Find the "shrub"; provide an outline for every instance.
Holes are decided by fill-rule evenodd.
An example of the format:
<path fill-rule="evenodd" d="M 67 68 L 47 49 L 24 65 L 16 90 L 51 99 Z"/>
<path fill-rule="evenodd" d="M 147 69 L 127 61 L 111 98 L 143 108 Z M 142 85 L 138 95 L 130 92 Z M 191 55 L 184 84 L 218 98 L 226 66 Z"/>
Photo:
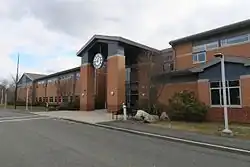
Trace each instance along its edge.
<path fill-rule="evenodd" d="M 205 117 L 208 109 L 206 105 L 202 103 L 195 97 L 193 92 L 187 91 L 180 91 L 182 92 L 175 93 L 169 101 L 169 105 L 168 107 L 169 111 L 169 115 L 172 120 L 178 120 L 194 122 L 200 122 L 205 120 Z"/>
<path fill-rule="evenodd" d="M 139 109 L 141 109 L 149 113 L 149 114 L 156 115 L 160 116 L 162 112 L 166 110 L 167 106 L 165 106 L 165 105 L 158 102 L 152 103 L 151 104 L 150 102 L 151 106 L 147 105 L 149 104 L 149 101 L 148 99 L 141 99 L 139 105 Z"/>

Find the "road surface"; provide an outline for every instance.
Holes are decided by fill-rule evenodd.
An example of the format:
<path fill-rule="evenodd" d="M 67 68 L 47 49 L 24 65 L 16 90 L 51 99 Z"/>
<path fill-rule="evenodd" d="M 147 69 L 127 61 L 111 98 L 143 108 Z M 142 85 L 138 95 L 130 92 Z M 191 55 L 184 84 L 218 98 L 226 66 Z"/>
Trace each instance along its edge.
<path fill-rule="evenodd" d="M 22 114 L 8 111 L 0 110 L 0 166 L 7 167 L 155 167 L 204 167 L 237 167 L 250 167 L 250 158 L 246 156 L 203 148 L 189 145 L 171 142 L 153 138 L 104 129 L 84 124 L 79 124 L 61 120 L 57 120 L 26 114 Z"/>

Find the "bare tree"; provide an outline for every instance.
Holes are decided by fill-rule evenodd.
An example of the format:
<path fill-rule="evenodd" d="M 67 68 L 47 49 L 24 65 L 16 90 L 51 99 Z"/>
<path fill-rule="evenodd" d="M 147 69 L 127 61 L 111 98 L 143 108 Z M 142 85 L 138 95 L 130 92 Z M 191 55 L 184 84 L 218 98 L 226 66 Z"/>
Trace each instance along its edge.
<path fill-rule="evenodd" d="M 1 91 L 3 90 L 3 95 L 2 92 L 1 93 L 0 97 L 1 95 L 1 99 L 3 99 L 5 100 L 1 100 L 3 101 L 8 100 L 6 101 L 10 101 L 14 103 L 14 99 L 15 89 L 16 81 L 14 80 L 16 80 L 14 76 L 12 75 L 11 74 L 11 79 L 7 80 L 9 79 L 1 79 L 0 82 Z M 4 98 L 6 97 L 2 97 L 3 96 L 5 95 L 6 93 L 9 100 L 6 99 Z"/>
<path fill-rule="evenodd" d="M 146 101 L 148 111 L 153 113 L 158 114 L 158 111 L 156 111 L 156 105 L 158 104 L 158 100 L 161 95 L 165 85 L 164 83 L 157 80 L 157 76 L 163 73 L 168 73 L 171 69 L 172 61 L 166 61 L 166 57 L 164 53 L 158 53 L 149 51 L 145 51 L 140 54 L 138 58 L 138 62 L 139 86 L 141 90 L 142 94 L 142 95 Z"/>
<path fill-rule="evenodd" d="M 59 79 L 57 83 L 57 103 L 59 103 L 59 97 L 67 96 L 67 97 L 71 95 L 72 83 L 72 81 L 70 80 L 61 80 Z"/>

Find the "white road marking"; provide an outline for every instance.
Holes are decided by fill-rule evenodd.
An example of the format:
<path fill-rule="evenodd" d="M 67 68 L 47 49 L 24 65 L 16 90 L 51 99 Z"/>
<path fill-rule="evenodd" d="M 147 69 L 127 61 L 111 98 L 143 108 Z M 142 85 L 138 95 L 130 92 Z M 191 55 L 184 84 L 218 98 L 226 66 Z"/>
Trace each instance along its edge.
<path fill-rule="evenodd" d="M 27 121 L 31 120 L 46 119 L 52 119 L 48 117 L 34 117 L 32 118 L 26 118 L 14 119 L 4 120 L 0 120 L 0 123 L 15 122 Z"/>
<path fill-rule="evenodd" d="M 232 147 L 220 145 L 207 143 L 206 142 L 202 142 L 186 139 L 169 136 L 167 136 L 151 133 L 134 130 L 123 128 L 106 125 L 98 124 L 92 124 L 93 125 L 98 126 L 104 128 L 116 130 L 130 133 L 144 135 L 144 136 L 155 137 L 161 139 L 163 139 L 178 142 L 190 144 L 198 146 L 200 146 L 215 149 L 219 150 L 226 151 L 243 154 L 246 155 L 250 155 L 250 150 L 246 150 L 246 149 Z M 91 124 L 91 123 L 89 123 L 87 124 Z"/>
<path fill-rule="evenodd" d="M 1 117 L 0 116 L 0 121 L 3 120 L 7 120 L 18 119 L 29 118 L 40 117 L 37 115 L 29 115 L 27 116 L 21 116 L 17 117 L 13 116 Z"/>

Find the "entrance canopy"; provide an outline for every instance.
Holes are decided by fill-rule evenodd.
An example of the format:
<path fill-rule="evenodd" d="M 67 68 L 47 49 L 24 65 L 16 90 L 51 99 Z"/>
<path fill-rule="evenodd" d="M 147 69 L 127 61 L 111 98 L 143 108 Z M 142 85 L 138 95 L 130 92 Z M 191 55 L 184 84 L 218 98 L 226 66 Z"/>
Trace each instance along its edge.
<path fill-rule="evenodd" d="M 114 36 L 95 35 L 77 52 L 77 56 L 82 57 L 82 64 L 87 63 L 91 63 L 93 60 L 94 55 L 98 54 L 96 53 L 101 53 L 104 57 L 106 59 L 110 56 L 117 54 L 125 55 L 126 59 L 126 65 L 128 64 L 132 64 L 136 63 L 134 61 L 139 54 L 144 50 L 145 51 L 149 51 L 157 53 L 160 53 L 160 51 L 142 44 L 129 40 L 122 37 Z"/>

